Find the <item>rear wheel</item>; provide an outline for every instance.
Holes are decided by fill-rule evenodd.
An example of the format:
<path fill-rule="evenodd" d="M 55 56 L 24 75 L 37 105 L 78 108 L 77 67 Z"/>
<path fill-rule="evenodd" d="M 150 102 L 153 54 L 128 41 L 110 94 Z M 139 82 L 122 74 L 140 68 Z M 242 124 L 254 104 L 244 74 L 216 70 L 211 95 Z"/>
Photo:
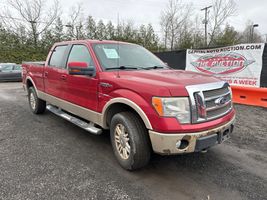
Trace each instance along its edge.
<path fill-rule="evenodd" d="M 122 112 L 114 115 L 111 121 L 111 126 L 110 133 L 111 141 L 114 153 L 118 161 L 122 167 L 128 170 L 134 170 L 142 167 L 148 164 L 150 157 L 151 150 L 147 130 L 142 121 L 137 115 L 131 112 Z"/>
<path fill-rule="evenodd" d="M 46 102 L 43 100 L 38 98 L 38 97 L 34 88 L 32 87 L 31 86 L 28 90 L 28 98 L 30 107 L 33 113 L 37 114 L 41 114 L 45 112 L 46 108 Z"/>

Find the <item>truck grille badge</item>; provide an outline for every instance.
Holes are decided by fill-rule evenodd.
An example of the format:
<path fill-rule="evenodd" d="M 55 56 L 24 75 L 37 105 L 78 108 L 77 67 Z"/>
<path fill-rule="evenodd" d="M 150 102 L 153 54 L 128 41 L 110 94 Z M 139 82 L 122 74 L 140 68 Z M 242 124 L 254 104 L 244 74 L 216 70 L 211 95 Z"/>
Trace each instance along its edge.
<path fill-rule="evenodd" d="M 227 101 L 227 99 L 224 95 L 223 97 L 221 97 L 215 100 L 214 103 L 218 106 L 224 105 Z"/>

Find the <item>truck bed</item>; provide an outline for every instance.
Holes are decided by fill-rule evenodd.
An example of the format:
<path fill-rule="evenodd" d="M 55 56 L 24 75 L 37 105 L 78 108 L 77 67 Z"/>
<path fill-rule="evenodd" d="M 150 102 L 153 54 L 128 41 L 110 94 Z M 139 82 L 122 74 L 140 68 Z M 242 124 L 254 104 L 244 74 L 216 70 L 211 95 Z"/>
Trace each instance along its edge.
<path fill-rule="evenodd" d="M 44 91 L 43 73 L 44 68 L 45 64 L 45 61 L 37 61 L 33 62 L 23 62 L 22 65 L 22 74 L 23 84 L 26 84 L 26 76 L 29 76 L 29 74 L 31 78 L 36 85 L 35 85 L 39 90 Z"/>
<path fill-rule="evenodd" d="M 31 62 L 22 62 L 22 64 L 31 65 L 40 66 L 44 66 L 45 65 L 45 61 L 35 61 Z"/>

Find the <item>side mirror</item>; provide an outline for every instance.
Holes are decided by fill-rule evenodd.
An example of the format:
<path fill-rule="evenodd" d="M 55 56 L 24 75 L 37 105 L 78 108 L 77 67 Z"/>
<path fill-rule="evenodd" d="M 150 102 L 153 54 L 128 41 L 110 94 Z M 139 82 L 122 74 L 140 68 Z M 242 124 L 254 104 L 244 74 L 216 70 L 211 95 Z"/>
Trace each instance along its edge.
<path fill-rule="evenodd" d="M 85 62 L 69 62 L 68 65 L 68 70 L 70 75 L 83 75 L 94 76 L 95 74 L 95 68 L 91 66 L 87 66 L 89 65 Z"/>

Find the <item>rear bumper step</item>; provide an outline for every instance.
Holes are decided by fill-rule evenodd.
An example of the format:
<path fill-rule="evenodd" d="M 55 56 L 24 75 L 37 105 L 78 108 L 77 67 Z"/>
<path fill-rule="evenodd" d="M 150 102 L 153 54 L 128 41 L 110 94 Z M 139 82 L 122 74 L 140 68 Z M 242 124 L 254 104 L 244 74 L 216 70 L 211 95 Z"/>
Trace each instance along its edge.
<path fill-rule="evenodd" d="M 57 115 L 74 124 L 89 132 L 93 134 L 98 135 L 102 134 L 102 129 L 98 128 L 93 125 L 95 124 L 91 122 L 87 122 L 80 119 L 72 115 L 65 112 L 59 108 L 56 107 L 48 104 L 46 108 L 51 112 Z"/>

